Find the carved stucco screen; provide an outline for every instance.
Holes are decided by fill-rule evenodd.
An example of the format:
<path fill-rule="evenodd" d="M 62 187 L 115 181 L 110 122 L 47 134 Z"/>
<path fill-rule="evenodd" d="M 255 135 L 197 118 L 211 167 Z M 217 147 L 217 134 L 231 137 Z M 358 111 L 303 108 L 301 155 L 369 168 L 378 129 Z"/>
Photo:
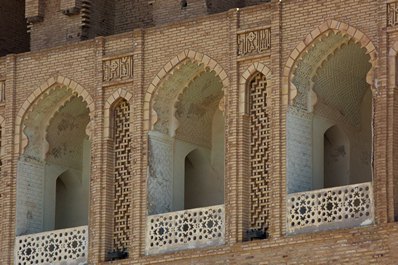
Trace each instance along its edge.
<path fill-rule="evenodd" d="M 249 98 L 250 129 L 250 159 L 251 175 L 250 182 L 251 214 L 251 229 L 263 231 L 264 232 L 269 226 L 269 185 L 270 153 L 270 130 L 269 107 L 267 103 L 267 81 L 265 76 L 260 73 L 256 73 L 252 78 L 249 84 Z"/>
<path fill-rule="evenodd" d="M 128 248 L 129 237 L 130 215 L 129 207 L 130 203 L 131 177 L 131 169 L 130 171 L 131 161 L 130 157 L 131 151 L 130 116 L 130 108 L 129 104 L 126 100 L 122 100 L 115 106 L 113 118 L 114 122 L 113 126 L 114 142 L 114 221 L 113 244 L 114 250 L 124 250 Z"/>

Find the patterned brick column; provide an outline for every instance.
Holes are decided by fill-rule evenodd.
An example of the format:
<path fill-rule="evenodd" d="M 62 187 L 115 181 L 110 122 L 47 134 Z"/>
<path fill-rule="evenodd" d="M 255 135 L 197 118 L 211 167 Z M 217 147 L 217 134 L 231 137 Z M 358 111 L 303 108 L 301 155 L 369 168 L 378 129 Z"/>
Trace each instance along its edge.
<path fill-rule="evenodd" d="M 1 199 L 3 202 L 3 217 L 0 221 L 1 225 L 0 229 L 1 241 L 2 243 L 1 252 L 5 254 L 0 255 L 0 264 L 13 264 L 14 254 L 15 229 L 16 211 L 16 170 L 18 157 L 14 154 L 19 145 L 14 145 L 16 107 L 15 106 L 16 76 L 16 55 L 8 55 L 6 63 L 6 98 L 7 98 L 5 107 L 7 110 L 4 117 L 6 129 L 3 139 L 4 143 L 5 155 L 3 159 L 3 163 L 2 173 L 0 176 L 1 182 L 0 180 Z"/>

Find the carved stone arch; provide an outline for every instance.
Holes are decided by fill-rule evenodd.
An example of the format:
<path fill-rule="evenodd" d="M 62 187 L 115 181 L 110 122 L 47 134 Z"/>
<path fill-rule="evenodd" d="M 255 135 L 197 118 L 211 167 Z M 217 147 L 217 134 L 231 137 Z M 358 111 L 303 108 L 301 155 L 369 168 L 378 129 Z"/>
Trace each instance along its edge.
<path fill-rule="evenodd" d="M 271 95 L 271 84 L 270 86 L 271 78 L 271 71 L 267 66 L 262 63 L 256 62 L 249 66 L 246 70 L 242 75 L 240 79 L 239 90 L 239 112 L 241 115 L 245 114 L 246 107 L 247 101 L 247 82 L 250 81 L 253 75 L 258 72 L 263 74 L 266 77 L 267 81 L 267 94 Z M 268 102 L 269 98 L 267 98 Z"/>
<path fill-rule="evenodd" d="M 67 90 L 71 91 L 72 95 L 75 95 L 80 98 L 87 104 L 89 111 L 90 120 L 92 120 L 94 113 L 94 102 L 90 94 L 80 85 L 74 81 L 68 78 L 61 76 L 57 76 L 55 77 L 51 77 L 38 88 L 34 90 L 22 105 L 22 106 L 18 112 L 16 119 L 15 144 L 15 152 L 18 156 L 22 153 L 23 149 L 27 144 L 27 138 L 23 131 L 23 121 L 27 116 L 34 105 L 40 101 L 50 89 L 56 85 L 58 85 Z"/>
<path fill-rule="evenodd" d="M 109 139 L 112 135 L 111 130 L 112 129 L 111 122 L 111 115 L 112 107 L 117 104 L 120 100 L 124 99 L 125 100 L 131 105 L 132 95 L 131 93 L 123 89 L 120 88 L 114 92 L 111 96 L 109 96 L 105 103 L 104 110 L 104 135 L 105 139 Z"/>
<path fill-rule="evenodd" d="M 361 48 L 365 48 L 370 58 L 370 63 L 372 66 L 366 77 L 366 82 L 370 85 L 373 93 L 377 89 L 377 85 L 373 83 L 375 79 L 375 74 L 374 70 L 377 64 L 377 51 L 371 40 L 363 33 L 357 29 L 345 23 L 334 20 L 328 20 L 316 28 L 302 41 L 297 45 L 291 53 L 283 70 L 282 99 L 283 104 L 290 105 L 293 101 L 293 100 L 297 94 L 297 89 L 291 81 L 291 77 L 295 68 L 296 63 L 305 53 L 313 44 L 316 39 L 324 34 L 328 31 L 338 32 L 350 38 L 360 45 Z"/>
<path fill-rule="evenodd" d="M 201 53 L 189 50 L 185 50 L 172 59 L 166 64 L 162 68 L 155 77 L 149 86 L 146 92 L 144 100 L 144 130 L 150 130 L 153 124 L 151 121 L 154 114 L 152 109 L 153 99 L 156 91 L 167 78 L 167 76 L 180 66 L 185 60 L 190 60 L 200 65 L 203 65 L 204 69 L 208 69 L 210 71 L 214 71 L 215 75 L 220 78 L 223 85 L 223 90 L 225 94 L 226 89 L 229 85 L 228 77 L 222 66 L 214 60 L 208 56 Z"/>

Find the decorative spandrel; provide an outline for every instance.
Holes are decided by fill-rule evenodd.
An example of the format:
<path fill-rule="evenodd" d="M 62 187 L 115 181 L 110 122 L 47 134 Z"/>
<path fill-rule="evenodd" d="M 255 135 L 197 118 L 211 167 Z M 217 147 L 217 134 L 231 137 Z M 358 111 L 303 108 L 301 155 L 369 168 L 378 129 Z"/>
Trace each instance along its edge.
<path fill-rule="evenodd" d="M 132 78 L 133 76 L 133 56 L 123 56 L 125 57 L 115 58 L 103 61 L 103 81 L 105 82 L 118 81 L 128 80 Z"/>
<path fill-rule="evenodd" d="M 392 27 L 397 26 L 398 24 L 398 2 L 394 2 L 396 3 L 388 3 L 387 6 L 387 26 Z"/>
<path fill-rule="evenodd" d="M 238 52 L 237 50 L 238 56 L 255 55 L 263 53 L 267 51 L 271 48 L 271 33 L 270 28 L 261 29 L 250 31 L 244 32 L 237 35 Z"/>

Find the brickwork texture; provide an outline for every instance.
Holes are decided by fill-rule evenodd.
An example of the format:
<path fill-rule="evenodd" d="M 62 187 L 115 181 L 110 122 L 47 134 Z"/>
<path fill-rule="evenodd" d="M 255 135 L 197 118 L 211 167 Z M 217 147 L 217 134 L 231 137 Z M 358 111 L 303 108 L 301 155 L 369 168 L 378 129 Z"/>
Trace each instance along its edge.
<path fill-rule="evenodd" d="M 1 140 L 0 205 L 0 264 L 13 264 L 15 240 L 18 235 L 18 210 L 31 207 L 32 203 L 20 201 L 23 205 L 17 208 L 18 193 L 26 193 L 31 202 L 40 196 L 39 182 L 24 191 L 20 186 L 33 174 L 40 174 L 40 170 L 24 167 L 20 158 L 25 149 L 24 121 L 39 99 L 58 84 L 83 100 L 90 112 L 91 167 L 89 189 L 89 235 L 88 264 L 108 264 L 108 251 L 127 248 L 129 256 L 111 264 L 398 264 L 398 171 L 398 128 L 395 115 L 398 111 L 397 85 L 398 23 L 398 10 L 390 7 L 396 1 L 355 0 L 351 1 L 285 0 L 260 1 L 151 0 L 79 1 L 14 0 L 4 2 L 0 14 L 0 82 L 5 84 L 4 102 L 0 102 L 0 114 L 3 118 Z M 308 145 L 310 128 L 307 117 L 294 118 L 299 113 L 290 113 L 289 107 L 297 92 L 291 79 L 297 63 L 319 38 L 331 32 L 341 34 L 359 45 L 369 57 L 371 69 L 365 78 L 372 92 L 372 177 L 375 222 L 367 226 L 292 235 L 286 233 L 286 194 L 312 185 L 305 172 L 312 157 Z M 145 255 L 148 206 L 149 133 L 155 119 L 152 101 L 165 81 L 188 60 L 221 79 L 224 93 L 225 147 L 224 203 L 225 207 L 225 243 L 220 246 L 178 251 L 166 254 Z M 257 109 L 266 109 L 266 121 L 262 130 L 267 133 L 265 150 L 255 151 L 259 142 L 250 136 L 251 128 L 262 122 L 248 114 L 247 91 L 256 75 L 261 76 L 266 103 Z M 249 241 L 246 232 L 250 228 L 267 229 L 267 238 Z M 34 232 L 40 224 L 39 217 L 33 214 L 32 223 L 22 224 Z M 114 153 L 120 139 L 130 146 L 122 148 L 130 154 Z M 290 139 L 298 139 L 304 153 L 296 152 L 297 148 L 289 144 Z M 255 161 L 262 161 L 265 173 L 250 173 L 253 166 L 258 171 L 261 166 Z M 119 173 L 114 166 L 115 160 L 120 160 L 123 173 Z M 285 160 L 291 148 L 294 161 Z M 113 131 L 114 126 L 124 126 L 120 132 Z M 129 118 L 118 117 L 125 112 L 129 112 Z M 118 109 L 122 103 L 127 106 L 122 112 Z M 123 223 L 122 217 L 128 217 L 128 223 Z M 250 158 L 258 153 L 262 158 Z M 124 180 L 114 179 L 123 174 Z M 29 47 L 27 31 L 31 34 Z M 20 166 L 23 173 L 17 176 Z M 129 132 L 125 123 L 130 122 Z M 294 173 L 295 179 L 287 180 Z"/>

